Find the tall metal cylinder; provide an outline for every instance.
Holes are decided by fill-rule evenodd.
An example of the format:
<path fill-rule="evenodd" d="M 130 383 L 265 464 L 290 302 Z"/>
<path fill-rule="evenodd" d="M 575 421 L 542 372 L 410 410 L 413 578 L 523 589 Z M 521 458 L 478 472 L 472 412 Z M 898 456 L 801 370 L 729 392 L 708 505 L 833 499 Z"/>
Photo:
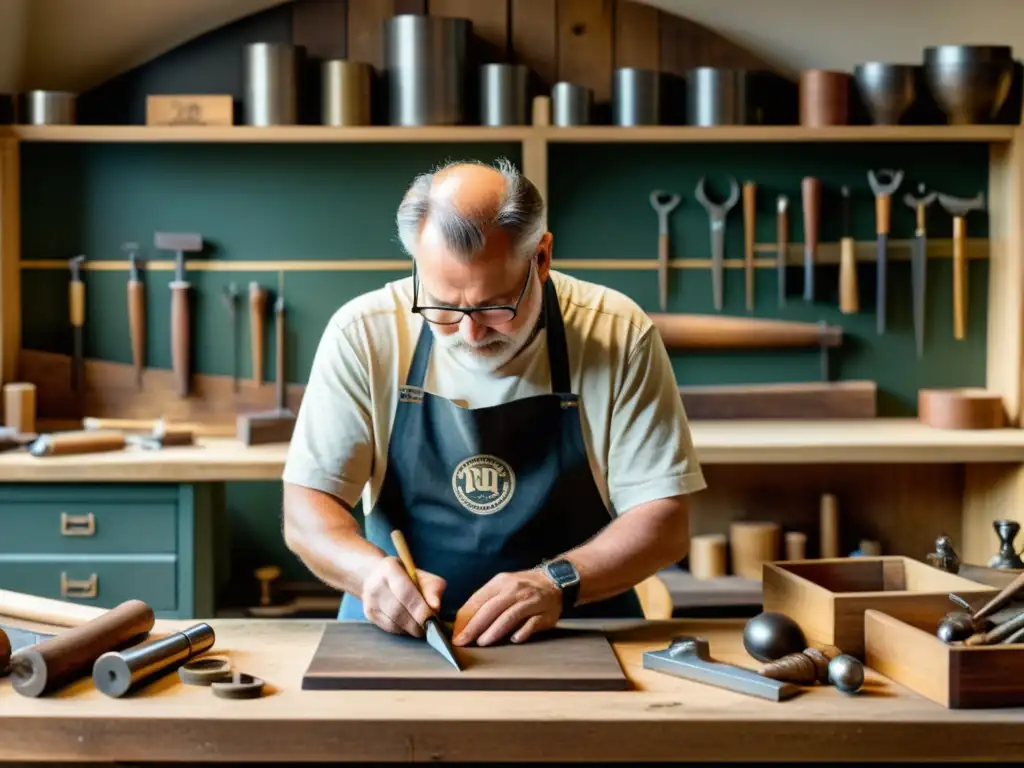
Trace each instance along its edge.
<path fill-rule="evenodd" d="M 18 122 L 22 124 L 35 125 L 68 125 L 76 123 L 76 94 L 69 92 L 37 90 L 31 90 L 20 95 Z"/>
<path fill-rule="evenodd" d="M 299 72 L 302 48 L 283 43 L 258 42 L 246 45 L 244 55 L 244 80 L 245 84 L 244 107 L 245 124 L 255 126 L 290 125 L 297 123 L 298 112 Z"/>
<path fill-rule="evenodd" d="M 486 126 L 527 125 L 528 79 L 529 69 L 524 65 L 491 63 L 483 65 L 480 72 L 480 124 Z"/>
<path fill-rule="evenodd" d="M 327 60 L 322 63 L 321 123 L 325 125 L 335 126 L 371 125 L 371 92 L 372 68 L 368 63 L 343 60 Z"/>
<path fill-rule="evenodd" d="M 593 93 L 589 88 L 571 82 L 557 82 L 552 89 L 552 125 L 562 127 L 590 124 Z"/>
<path fill-rule="evenodd" d="M 634 68 L 619 68 L 614 71 L 613 80 L 613 124 L 620 126 L 658 125 L 660 121 L 660 74 L 654 70 Z"/>
<path fill-rule="evenodd" d="M 747 121 L 746 71 L 740 70 L 701 67 L 689 70 L 687 80 L 687 121 L 690 125 L 706 127 L 724 125 L 744 125 Z"/>
<path fill-rule="evenodd" d="M 468 73 L 468 49 L 472 24 L 468 19 L 413 15 L 396 15 L 385 21 L 385 69 L 388 92 L 388 122 L 393 125 L 409 126 L 462 124 L 465 120 Z"/>

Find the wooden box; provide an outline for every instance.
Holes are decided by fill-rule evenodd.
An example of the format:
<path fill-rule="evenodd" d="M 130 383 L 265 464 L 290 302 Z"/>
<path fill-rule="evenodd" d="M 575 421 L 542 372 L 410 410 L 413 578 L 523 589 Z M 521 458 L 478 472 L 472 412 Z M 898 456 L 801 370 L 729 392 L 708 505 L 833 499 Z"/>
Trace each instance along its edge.
<path fill-rule="evenodd" d="M 1024 644 L 969 647 L 948 645 L 935 637 L 935 627 L 945 612 L 944 608 L 927 615 L 921 614 L 912 622 L 904 621 L 880 611 L 870 609 L 865 612 L 864 627 L 867 665 L 878 673 L 949 709 L 1024 706 Z"/>
<path fill-rule="evenodd" d="M 903 620 L 912 621 L 922 616 L 932 616 L 937 609 L 940 617 L 956 607 L 947 596 L 952 591 L 970 601 L 995 594 L 998 590 L 939 570 L 919 561 L 901 556 L 881 556 L 806 560 L 766 563 L 763 569 L 763 610 L 781 612 L 793 618 L 803 630 L 809 644 L 832 645 L 863 660 L 864 652 L 864 612 L 868 609 L 878 609 Z"/>

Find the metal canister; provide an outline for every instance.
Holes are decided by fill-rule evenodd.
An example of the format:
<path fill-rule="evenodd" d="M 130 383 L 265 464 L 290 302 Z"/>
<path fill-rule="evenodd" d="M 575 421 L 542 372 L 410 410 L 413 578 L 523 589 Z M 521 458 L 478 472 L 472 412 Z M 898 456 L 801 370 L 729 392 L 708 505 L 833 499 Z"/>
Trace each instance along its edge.
<path fill-rule="evenodd" d="M 480 72 L 480 124 L 486 126 L 527 125 L 528 80 L 529 72 L 528 66 L 499 63 L 482 65 Z"/>
<path fill-rule="evenodd" d="M 578 84 L 563 81 L 555 84 L 552 89 L 552 125 L 561 127 L 585 125 L 590 123 L 593 98 L 593 90 Z"/>
<path fill-rule="evenodd" d="M 297 123 L 298 109 L 298 88 L 301 48 L 290 44 L 258 42 L 245 45 L 244 60 L 244 118 L 247 125 L 257 126 L 290 125 Z"/>
<path fill-rule="evenodd" d="M 654 70 L 635 68 L 619 68 L 614 71 L 613 80 L 613 124 L 620 126 L 658 125 L 660 121 L 660 73 Z"/>
<path fill-rule="evenodd" d="M 702 67 L 689 70 L 687 78 L 687 122 L 691 125 L 704 127 L 726 125 L 742 125 L 747 123 L 747 97 L 746 88 L 747 78 L 744 70 Z"/>
<path fill-rule="evenodd" d="M 371 93 L 372 67 L 369 63 L 344 60 L 327 60 L 322 63 L 321 123 L 325 125 L 334 126 L 354 126 L 371 124 Z"/>
<path fill-rule="evenodd" d="M 76 123 L 76 94 L 62 91 L 31 90 L 22 94 L 19 100 L 18 123 L 32 125 L 71 125 Z"/>
<path fill-rule="evenodd" d="M 388 18 L 385 22 L 385 71 L 388 93 L 388 122 L 393 125 L 410 126 L 435 125 L 456 125 L 465 122 L 468 75 L 468 49 L 472 24 L 468 19 L 403 14 Z"/>

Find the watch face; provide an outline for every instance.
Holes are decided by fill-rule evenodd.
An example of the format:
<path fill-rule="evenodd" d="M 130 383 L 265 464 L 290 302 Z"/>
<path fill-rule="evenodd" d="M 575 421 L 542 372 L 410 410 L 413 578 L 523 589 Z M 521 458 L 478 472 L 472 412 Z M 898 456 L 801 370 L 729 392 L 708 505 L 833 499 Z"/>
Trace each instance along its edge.
<path fill-rule="evenodd" d="M 549 571 L 555 580 L 561 584 L 574 582 L 577 577 L 575 569 L 568 561 L 557 561 L 548 564 Z"/>

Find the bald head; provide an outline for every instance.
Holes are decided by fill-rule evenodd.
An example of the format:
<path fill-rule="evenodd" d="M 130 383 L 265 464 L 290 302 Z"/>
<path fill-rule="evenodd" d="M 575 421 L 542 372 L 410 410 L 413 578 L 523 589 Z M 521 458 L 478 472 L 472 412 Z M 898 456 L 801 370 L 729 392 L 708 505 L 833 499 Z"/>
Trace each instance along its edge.
<path fill-rule="evenodd" d="M 530 258 L 546 231 L 543 201 L 536 187 L 507 160 L 500 160 L 493 166 L 477 162 L 456 162 L 415 178 L 403 198 L 396 217 L 400 240 L 409 255 L 415 257 L 418 243 L 424 230 L 428 227 L 435 231 L 448 251 L 462 259 L 470 260 L 483 249 L 487 238 L 500 230 L 501 239 L 508 243 L 509 258 Z"/>

